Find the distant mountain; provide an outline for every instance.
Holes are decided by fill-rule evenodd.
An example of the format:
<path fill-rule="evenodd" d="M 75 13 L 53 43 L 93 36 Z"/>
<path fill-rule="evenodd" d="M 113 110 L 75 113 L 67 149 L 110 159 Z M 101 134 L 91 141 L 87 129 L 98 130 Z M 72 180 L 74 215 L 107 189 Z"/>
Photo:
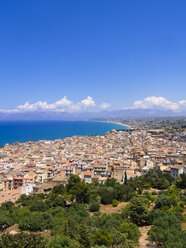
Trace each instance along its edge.
<path fill-rule="evenodd" d="M 106 111 L 106 110 L 99 112 L 83 112 L 79 113 L 59 112 L 38 112 L 16 113 L 4 113 L 0 112 L 0 120 L 86 120 L 99 120 L 112 119 L 112 120 L 120 118 L 146 118 L 167 117 L 186 117 L 186 112 L 175 112 L 168 110 L 164 110 L 144 109 L 128 109 L 124 110 L 120 110 Z"/>

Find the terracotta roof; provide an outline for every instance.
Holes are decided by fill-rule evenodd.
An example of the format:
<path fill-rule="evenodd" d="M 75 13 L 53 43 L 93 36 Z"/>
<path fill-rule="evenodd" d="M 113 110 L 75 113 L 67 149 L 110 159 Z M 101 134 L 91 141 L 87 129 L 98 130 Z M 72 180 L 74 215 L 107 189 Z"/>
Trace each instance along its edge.
<path fill-rule="evenodd" d="M 21 153 L 15 153 L 17 154 L 13 154 L 9 159 L 11 160 L 15 158 L 15 157 L 19 157 L 23 154 Z"/>
<path fill-rule="evenodd" d="M 171 167 L 174 169 L 178 169 L 178 170 L 182 168 L 184 166 L 182 165 L 178 165 L 178 164 Z"/>
<path fill-rule="evenodd" d="M 162 171 L 170 172 L 171 169 L 170 168 L 166 168 Z"/>
<path fill-rule="evenodd" d="M 62 176 L 58 176 L 52 179 L 54 180 L 52 181 L 57 182 L 61 182 L 65 180 L 66 179 Z"/>
<path fill-rule="evenodd" d="M 94 162 L 94 166 L 101 166 L 101 164 L 96 162 L 95 164 Z"/>
<path fill-rule="evenodd" d="M 87 170 L 84 174 L 84 176 L 92 176 L 92 172 L 88 171 Z"/>
<path fill-rule="evenodd" d="M 32 174 L 28 174 L 23 177 L 26 179 L 33 179 L 34 177 L 34 175 Z"/>
<path fill-rule="evenodd" d="M 68 162 L 64 160 L 61 161 L 57 163 L 62 164 L 66 164 Z"/>

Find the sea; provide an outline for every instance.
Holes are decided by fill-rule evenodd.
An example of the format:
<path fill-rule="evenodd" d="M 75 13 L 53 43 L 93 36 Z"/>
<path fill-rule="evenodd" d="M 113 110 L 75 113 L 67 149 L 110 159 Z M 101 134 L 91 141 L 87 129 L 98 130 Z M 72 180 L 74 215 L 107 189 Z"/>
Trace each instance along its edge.
<path fill-rule="evenodd" d="M 128 129 L 128 127 L 118 124 L 108 122 L 94 121 L 57 121 L 59 120 L 51 121 L 53 120 L 45 121 L 34 121 L 28 120 L 30 121 L 0 121 L 0 146 L 7 144 L 11 144 L 17 142 L 21 142 L 45 140 L 53 140 L 61 138 L 76 136 L 98 135 L 102 135 L 109 131 L 114 129 L 119 130 L 123 130 Z"/>

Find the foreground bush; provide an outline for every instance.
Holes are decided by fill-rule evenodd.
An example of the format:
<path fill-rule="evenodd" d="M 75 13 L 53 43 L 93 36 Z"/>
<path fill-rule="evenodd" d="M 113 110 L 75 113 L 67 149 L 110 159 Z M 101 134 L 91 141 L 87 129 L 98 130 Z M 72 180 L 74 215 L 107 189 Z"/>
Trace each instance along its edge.
<path fill-rule="evenodd" d="M 122 233 L 126 234 L 126 238 L 129 240 L 134 241 L 137 246 L 138 242 L 138 241 L 141 235 L 140 230 L 139 232 L 138 226 L 130 222 L 125 222 L 121 224 L 120 229 L 121 233 Z"/>
<path fill-rule="evenodd" d="M 94 244 L 97 245 L 106 245 L 104 246 L 109 247 L 112 243 L 113 239 L 112 241 L 112 237 L 110 233 L 105 230 L 101 230 L 97 232 L 92 235 L 92 239 Z"/>
<path fill-rule="evenodd" d="M 100 209 L 100 203 L 95 201 L 93 203 L 92 201 L 89 208 L 90 212 L 98 212 Z"/>
<path fill-rule="evenodd" d="M 31 234 L 30 234 L 21 233 L 13 235 L 5 234 L 0 237 L 0 248 L 38 248 L 47 248 L 48 246 L 48 241 L 46 238 L 39 236 L 41 235 Z"/>
<path fill-rule="evenodd" d="M 186 246 L 186 232 L 181 230 L 181 222 L 179 218 L 178 218 L 176 214 L 163 211 L 160 210 L 155 212 L 154 220 L 153 221 L 153 225 L 148 234 L 149 234 L 150 240 L 155 242 L 163 248 L 185 248 Z"/>
<path fill-rule="evenodd" d="M 68 236 L 55 236 L 50 242 L 48 247 L 51 248 L 80 248 L 80 244 L 76 241 L 72 239 Z"/>
<path fill-rule="evenodd" d="M 119 203 L 118 201 L 114 199 L 112 202 L 112 206 L 115 207 L 117 207 Z"/>

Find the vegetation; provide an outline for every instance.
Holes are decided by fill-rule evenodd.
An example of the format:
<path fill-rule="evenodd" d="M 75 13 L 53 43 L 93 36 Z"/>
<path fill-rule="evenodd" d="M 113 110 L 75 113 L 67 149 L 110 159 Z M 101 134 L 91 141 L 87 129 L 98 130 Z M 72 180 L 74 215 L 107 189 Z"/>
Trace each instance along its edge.
<path fill-rule="evenodd" d="M 118 201 L 114 199 L 112 202 L 112 206 L 115 207 L 117 207 L 119 203 Z"/>
<path fill-rule="evenodd" d="M 94 201 L 90 203 L 90 207 L 89 208 L 90 212 L 98 212 L 100 209 L 100 203 L 96 201 Z"/>
<path fill-rule="evenodd" d="M 21 233 L 19 234 L 12 235 L 6 234 L 1 236 L 0 241 L 0 247 L 3 248 L 14 248 L 12 247 L 21 248 L 42 248 L 46 248 L 48 243 L 48 241 L 46 238 L 39 236 L 41 235 L 31 234 L 27 234 Z"/>
<path fill-rule="evenodd" d="M 160 245 L 164 248 L 182 248 L 186 247 L 186 231 L 182 231 L 181 228 L 181 222 L 177 215 L 175 213 L 167 212 L 160 210 L 154 214 L 156 216 L 153 221 L 153 226 L 149 232 L 150 239 Z"/>
<path fill-rule="evenodd" d="M 108 179 L 104 185 L 101 185 L 96 182 L 92 184 L 87 184 L 81 181 L 77 175 L 72 175 L 69 180 L 66 186 L 60 185 L 54 187 L 51 193 L 47 194 L 40 194 L 28 196 L 23 195 L 16 203 L 7 202 L 1 205 L 0 210 L 0 229 L 4 232 L 5 229 L 16 224 L 18 225 L 20 232 L 15 235 L 3 234 L 0 238 L 0 248 L 27 247 L 51 248 L 70 247 L 84 248 L 125 247 L 133 248 L 137 246 L 140 235 L 139 226 L 153 225 L 148 233 L 150 239 L 165 248 L 178 248 L 186 247 L 186 233 L 181 228 L 182 214 L 186 200 L 185 185 L 185 175 L 178 178 L 176 182 L 168 175 L 157 170 L 148 173 L 144 176 L 132 179 L 125 179 L 124 184 L 120 184 L 114 179 Z M 100 203 L 104 205 L 111 204 L 115 207 L 122 201 L 128 202 L 125 208 L 119 213 L 113 213 L 109 215 L 100 212 Z M 50 234 L 48 238 L 42 237 L 47 229 Z M 152 190 L 151 187 L 157 189 L 157 191 Z M 95 213 L 90 215 L 90 211 Z"/>

